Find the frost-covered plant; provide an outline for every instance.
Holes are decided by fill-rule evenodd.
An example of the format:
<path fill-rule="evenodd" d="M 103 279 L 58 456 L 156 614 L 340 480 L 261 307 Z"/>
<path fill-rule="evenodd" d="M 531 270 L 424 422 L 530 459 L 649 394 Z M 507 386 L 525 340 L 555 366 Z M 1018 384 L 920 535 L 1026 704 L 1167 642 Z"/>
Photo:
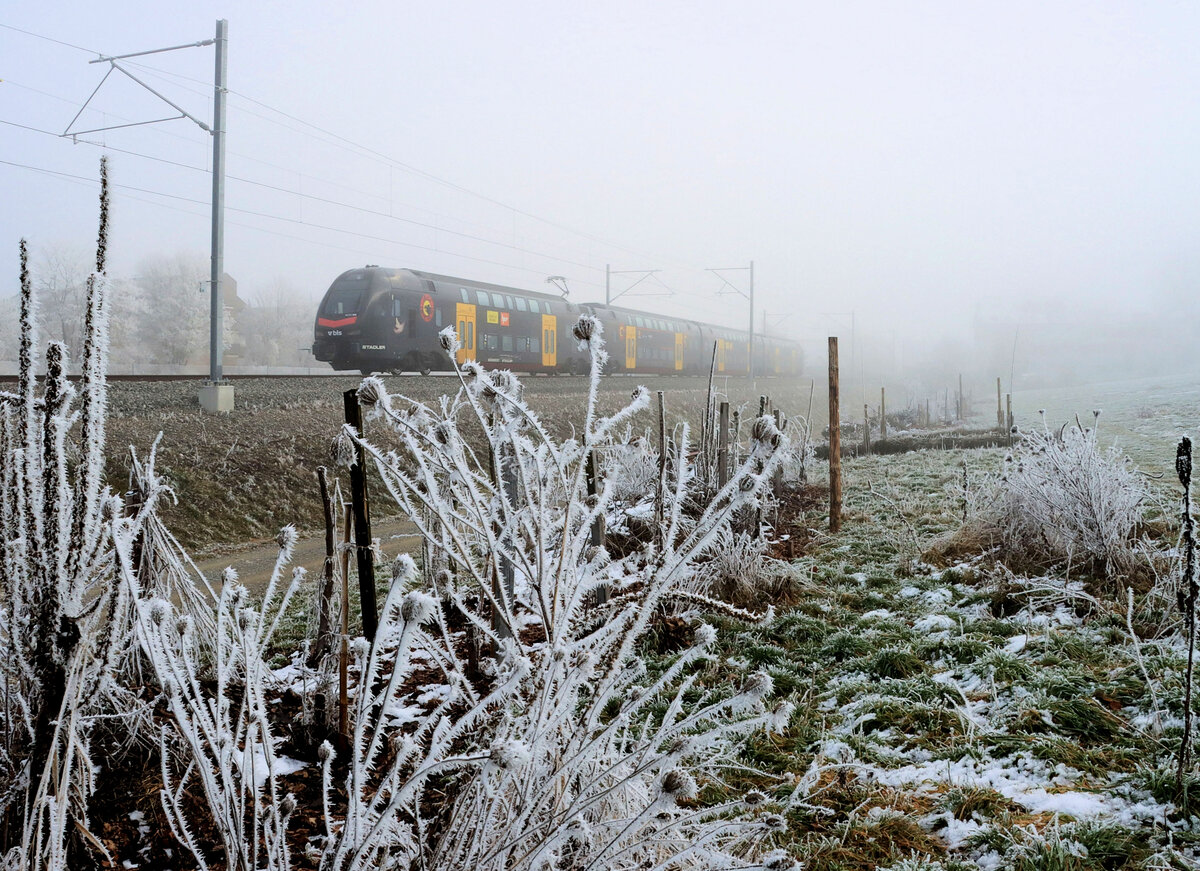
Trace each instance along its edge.
<path fill-rule="evenodd" d="M 600 466 L 602 477 L 609 482 L 612 490 L 611 497 L 614 501 L 634 503 L 653 495 L 658 475 L 658 456 L 644 437 L 633 438 L 632 428 L 627 426 L 624 432 L 602 449 Z"/>
<path fill-rule="evenodd" d="M 108 351 L 106 261 L 108 206 L 107 166 L 101 161 L 100 231 L 94 272 L 88 279 L 81 389 L 78 394 L 66 378 L 66 350 L 60 342 L 49 345 L 42 389 L 37 391 L 34 360 L 36 313 L 25 242 L 21 243 L 20 373 L 16 393 L 0 393 L 0 635 L 0 679 L 5 689 L 0 757 L 0 811 L 7 819 L 4 863 L 10 867 L 58 869 L 67 865 L 69 837 L 87 830 L 86 804 L 95 781 L 89 742 L 99 715 L 123 711 L 130 726 L 145 708 L 117 679 L 129 662 L 134 609 L 131 593 L 114 570 L 114 533 L 138 540 L 156 506 L 158 493 L 148 493 L 140 506 L 127 512 L 102 479 L 105 440 L 106 390 L 105 370 Z"/>
<path fill-rule="evenodd" d="M 759 601 L 769 539 L 762 535 L 755 536 L 747 532 L 724 528 L 710 548 L 707 560 L 697 573 L 695 591 L 726 602 L 753 605 Z"/>
<path fill-rule="evenodd" d="M 967 521 L 959 535 L 995 548 L 1002 559 L 1015 565 L 1045 567 L 1053 565 L 1081 566 L 1108 576 L 1133 574 L 1139 567 L 1139 554 L 1133 539 L 1147 493 L 1144 482 L 1118 447 L 1100 448 L 1095 429 L 1078 425 L 1054 431 L 1045 428 L 1021 434 L 1021 441 L 995 478 L 970 492 Z"/>
<path fill-rule="evenodd" d="M 291 866 L 285 834 L 296 801 L 291 795 L 281 796 L 277 780 L 280 770 L 269 713 L 266 653 L 268 644 L 304 575 L 304 568 L 293 569 L 288 586 L 281 583 L 295 544 L 297 532 L 289 525 L 277 537 L 280 550 L 260 609 L 249 606 L 247 592 L 231 569 L 226 570 L 210 636 L 199 630 L 190 616 L 180 613 L 165 599 L 139 599 L 137 633 L 172 715 L 172 728 L 161 729 L 162 806 L 173 833 L 204 869 L 208 862 L 194 835 L 186 798 L 199 789 L 205 799 L 206 815 L 222 845 L 225 867 L 231 871 L 285 870 Z M 127 546 L 118 547 L 119 562 L 130 587 L 137 584 Z"/>
<path fill-rule="evenodd" d="M 593 498 L 585 494 L 586 457 L 648 401 L 640 387 L 629 406 L 606 419 L 596 414 L 598 374 L 605 358 L 598 321 L 583 316 L 574 333 L 593 358 L 591 386 L 578 439 L 556 443 L 521 397 L 520 383 L 508 372 L 489 372 L 470 362 L 459 368 L 460 390 L 435 408 L 389 394 L 379 379 L 364 379 L 359 398 L 398 445 L 390 450 L 347 429 L 340 438 L 362 446 L 391 494 L 442 556 L 448 569 L 436 579 L 436 596 L 392 586 L 374 646 L 360 648 L 360 694 L 346 788 L 350 801 L 344 826 L 330 832 L 322 868 L 537 869 L 726 868 L 762 834 L 762 824 L 745 818 L 743 801 L 709 807 L 695 803 L 697 780 L 719 763 L 735 739 L 755 729 L 786 724 L 788 707 L 766 708 L 772 681 L 765 675 L 753 675 L 742 689 L 685 704 L 696 664 L 704 659 L 716 633 L 702 624 L 692 645 L 661 674 L 650 677 L 638 655 L 638 644 L 662 601 L 683 591 L 696 559 L 726 529 L 733 510 L 751 505 L 767 483 L 782 438 L 771 420 L 758 421 L 748 458 L 699 517 L 684 525 L 686 426 L 676 447 L 662 535 L 642 550 L 618 561 L 591 543 L 591 527 L 613 499 L 611 483 Z M 387 715 L 411 666 L 409 650 L 432 651 L 450 689 L 444 701 L 406 732 L 387 727 Z M 460 638 L 450 632 L 442 602 L 448 601 L 496 651 L 492 676 L 483 687 L 469 681 Z M 439 808 L 428 799 L 432 780 L 447 797 Z M 466 430 L 484 433 L 485 448 L 471 449 Z M 592 594 L 603 585 L 611 589 L 607 603 L 598 609 Z M 326 748 L 326 791 L 332 788 L 332 751 Z M 447 329 L 442 344 L 452 356 L 457 338 Z"/>

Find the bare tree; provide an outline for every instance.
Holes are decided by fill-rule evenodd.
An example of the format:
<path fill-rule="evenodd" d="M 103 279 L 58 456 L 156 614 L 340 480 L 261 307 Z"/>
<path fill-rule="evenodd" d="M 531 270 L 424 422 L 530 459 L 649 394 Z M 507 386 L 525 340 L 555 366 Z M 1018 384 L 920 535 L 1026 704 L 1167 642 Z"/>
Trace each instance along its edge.
<path fill-rule="evenodd" d="M 277 277 L 264 288 L 253 295 L 248 306 L 241 314 L 239 327 L 248 363 L 263 365 L 306 365 L 314 361 L 309 350 L 312 343 L 312 323 L 317 303 L 312 299 L 304 297 L 286 278 Z"/>
<path fill-rule="evenodd" d="M 156 255 L 141 261 L 135 277 L 139 298 L 141 335 L 155 362 L 182 365 L 201 355 L 208 336 L 208 306 L 207 281 L 209 269 L 207 259 L 197 254 L 181 252 L 171 255 Z"/>

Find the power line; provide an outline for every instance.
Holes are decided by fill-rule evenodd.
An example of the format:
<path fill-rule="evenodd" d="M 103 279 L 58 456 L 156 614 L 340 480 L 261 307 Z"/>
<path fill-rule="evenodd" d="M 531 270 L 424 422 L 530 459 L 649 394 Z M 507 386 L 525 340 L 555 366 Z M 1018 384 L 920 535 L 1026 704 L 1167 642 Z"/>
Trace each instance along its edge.
<path fill-rule="evenodd" d="M 33 37 L 91 54 L 100 55 L 100 52 L 54 38 L 46 36 L 11 25 L 0 23 L 0 27 L 27 35 Z"/>
<path fill-rule="evenodd" d="M 293 224 L 329 232 L 339 233 L 371 241 L 443 254 L 466 260 L 542 276 L 544 272 L 492 259 L 448 251 L 438 248 L 340 228 L 227 205 L 227 210 L 246 215 Z M 208 201 L 130 185 L 109 182 L 111 187 L 157 196 L 197 205 L 208 205 Z M 62 178 L 84 182 L 93 181 L 87 177 L 61 171 L 0 159 L 1 164 Z M 583 284 L 599 287 L 597 282 L 578 281 Z"/>
<path fill-rule="evenodd" d="M 305 199 L 403 223 L 430 230 L 475 241 L 542 258 L 558 263 L 564 263 L 581 268 L 599 270 L 594 265 L 551 254 L 542 252 L 468 233 L 336 200 L 230 174 L 228 179 Z M 78 141 L 108 150 L 195 171 L 207 172 L 207 168 L 200 167 L 134 151 L 85 140 Z M 53 132 L 1 119 L 0 123 L 59 138 Z M 253 212 L 246 212 L 280 220 L 291 220 L 282 217 Z M 317 225 L 301 221 L 310 227 Z M 442 251 L 434 247 L 426 250 Z M 229 206 L 232 211 L 240 211 Z"/>

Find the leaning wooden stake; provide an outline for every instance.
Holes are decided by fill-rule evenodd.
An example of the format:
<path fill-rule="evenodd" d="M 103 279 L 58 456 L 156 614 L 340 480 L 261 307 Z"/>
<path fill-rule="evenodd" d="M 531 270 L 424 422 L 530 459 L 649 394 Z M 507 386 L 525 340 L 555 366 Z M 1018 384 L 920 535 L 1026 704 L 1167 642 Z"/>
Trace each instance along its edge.
<path fill-rule="evenodd" d="M 349 586 L 348 582 L 349 554 L 352 526 L 351 503 L 342 502 L 344 525 L 340 565 L 341 573 L 341 606 L 339 668 L 339 690 L 338 751 L 340 756 L 344 758 L 349 745 L 348 688 L 349 644 Z"/>
<path fill-rule="evenodd" d="M 886 404 L 886 388 L 881 386 L 880 424 L 880 441 L 886 439 L 887 435 Z"/>
<path fill-rule="evenodd" d="M 838 346 L 838 337 L 828 337 L 829 395 L 829 453 L 830 481 L 830 532 L 838 532 L 841 527 L 842 495 L 840 429 L 840 418 Z"/>
<path fill-rule="evenodd" d="M 1183 437 L 1177 448 L 1176 471 L 1183 489 L 1182 510 L 1182 539 L 1184 546 L 1184 573 L 1182 589 L 1178 592 L 1180 609 L 1183 613 L 1185 635 L 1188 651 L 1184 685 L 1184 727 L 1180 745 L 1176 781 L 1177 797 L 1186 813 L 1189 798 L 1185 786 L 1185 775 L 1190 767 L 1191 758 L 1192 710 L 1192 687 L 1193 683 L 1197 600 L 1200 595 L 1200 584 L 1196 583 L 1195 532 L 1190 503 L 1190 485 L 1192 470 L 1192 445 L 1189 438 Z"/>
<path fill-rule="evenodd" d="M 718 439 L 717 446 L 717 483 L 718 489 L 723 488 L 729 479 L 729 427 L 730 419 L 729 415 L 730 409 L 729 402 L 723 400 L 719 407 Z"/>
<path fill-rule="evenodd" d="M 364 637 L 369 641 L 374 641 L 378 622 L 368 496 L 366 481 L 366 463 L 365 452 L 361 445 L 355 444 L 355 463 L 350 469 L 351 494 L 354 523 L 356 559 Z M 344 392 L 344 409 L 346 423 L 352 426 L 359 437 L 363 434 L 361 409 L 357 397 L 357 390 L 351 389 Z"/>
<path fill-rule="evenodd" d="M 664 391 L 657 391 L 659 442 L 658 476 L 656 484 L 655 503 L 656 534 L 659 538 L 660 554 L 665 548 L 665 494 L 667 482 L 667 473 L 668 463 L 666 433 Z"/>

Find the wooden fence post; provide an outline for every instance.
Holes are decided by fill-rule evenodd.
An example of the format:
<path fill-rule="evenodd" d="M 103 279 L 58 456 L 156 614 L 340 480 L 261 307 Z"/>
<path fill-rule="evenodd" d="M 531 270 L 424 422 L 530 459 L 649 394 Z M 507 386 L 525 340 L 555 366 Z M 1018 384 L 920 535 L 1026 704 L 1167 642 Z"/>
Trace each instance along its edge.
<path fill-rule="evenodd" d="M 996 383 L 997 409 L 997 426 L 998 430 L 1005 430 L 1005 424 L 1004 411 L 1002 406 L 1001 385 L 1001 378 L 997 376 Z"/>
<path fill-rule="evenodd" d="M 836 533 L 841 529 L 842 495 L 840 428 L 840 393 L 837 337 L 828 337 L 829 401 L 829 456 L 830 478 L 830 531 Z"/>
<path fill-rule="evenodd" d="M 886 404 L 886 388 L 881 386 L 881 397 L 880 414 L 881 418 L 880 427 L 881 431 L 880 436 L 881 441 L 887 438 Z"/>
<path fill-rule="evenodd" d="M 355 463 L 350 469 L 351 494 L 355 536 L 355 545 L 364 636 L 373 643 L 377 629 L 378 621 L 368 497 L 366 482 L 366 456 L 361 445 L 355 444 Z M 361 409 L 355 388 L 344 392 L 344 407 L 346 423 L 352 426 L 361 439 L 363 434 Z"/>
<path fill-rule="evenodd" d="M 871 447 L 870 441 L 869 418 L 869 412 L 868 405 L 864 402 L 864 422 L 863 445 L 863 456 L 869 456 Z"/>
<path fill-rule="evenodd" d="M 590 497 L 597 497 L 600 491 L 598 464 L 594 447 L 587 453 L 585 473 L 587 490 Z M 590 537 L 591 545 L 597 548 L 603 547 L 605 535 L 605 517 L 602 511 L 592 524 Z M 595 601 L 597 605 L 604 604 L 607 600 L 608 589 L 606 584 L 597 588 L 595 594 Z"/>
<path fill-rule="evenodd" d="M 340 562 L 341 576 L 341 606 L 339 664 L 339 708 L 338 747 L 339 751 L 344 757 L 348 749 L 349 739 L 348 691 L 349 643 L 349 597 L 348 590 L 349 546 L 351 539 L 352 520 L 351 503 L 342 502 L 344 521 L 343 544 Z"/>
<path fill-rule="evenodd" d="M 729 482 L 729 401 L 722 401 L 719 407 L 719 420 L 717 458 L 718 490 L 722 488 Z"/>

